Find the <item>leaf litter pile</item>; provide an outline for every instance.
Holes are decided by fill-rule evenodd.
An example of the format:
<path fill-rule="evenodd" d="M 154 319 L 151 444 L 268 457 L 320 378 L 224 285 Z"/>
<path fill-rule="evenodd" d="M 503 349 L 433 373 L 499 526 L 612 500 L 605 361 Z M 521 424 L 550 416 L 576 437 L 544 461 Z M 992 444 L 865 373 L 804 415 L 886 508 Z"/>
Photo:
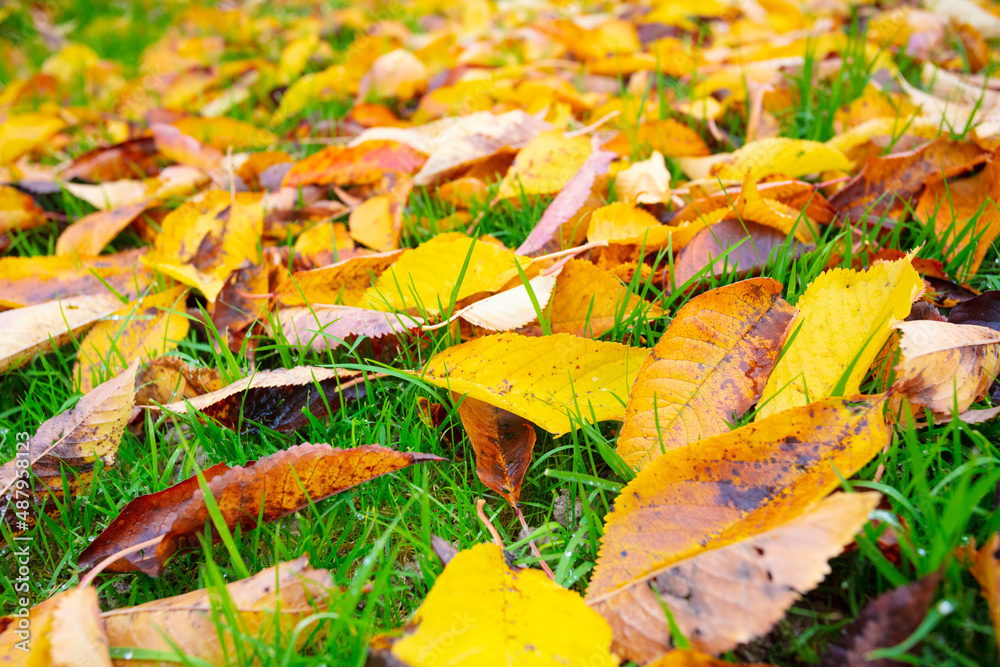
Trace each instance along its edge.
<path fill-rule="evenodd" d="M 995 665 L 1000 617 L 1000 384 L 1000 207 L 1000 77 L 995 77 L 1000 8 L 971 0 L 874 3 L 778 0 L 618 3 L 443 1 L 200 3 L 138 1 L 127 10 L 14 1 L 0 8 L 0 419 L 3 436 L 0 654 L 4 664 L 59 665 L 795 665 Z"/>

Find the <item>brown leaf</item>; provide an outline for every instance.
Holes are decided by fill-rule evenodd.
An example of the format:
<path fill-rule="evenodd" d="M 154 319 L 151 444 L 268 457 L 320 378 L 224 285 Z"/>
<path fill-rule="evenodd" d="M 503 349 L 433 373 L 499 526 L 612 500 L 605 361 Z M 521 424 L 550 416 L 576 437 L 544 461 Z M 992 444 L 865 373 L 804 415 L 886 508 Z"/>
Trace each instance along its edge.
<path fill-rule="evenodd" d="M 209 485 L 224 520 L 231 529 L 240 524 L 244 530 L 255 528 L 259 519 L 266 522 L 274 521 L 316 502 L 369 480 L 421 462 L 443 460 L 438 456 L 414 452 L 399 452 L 376 445 L 365 445 L 349 449 L 336 449 L 327 444 L 303 444 L 287 449 L 255 462 L 225 470 L 213 468 L 216 473 Z M 128 571 L 129 565 L 152 576 L 158 576 L 168 558 L 184 546 L 197 546 L 197 537 L 203 533 L 209 511 L 195 477 L 159 493 L 164 495 L 155 499 L 137 498 L 135 510 L 130 504 L 88 548 L 87 564 L 97 563 L 101 558 L 160 535 L 165 536 L 153 553 L 152 547 L 142 555 L 125 556 L 129 564 L 118 562 L 116 567 Z M 134 529 L 135 517 L 151 505 L 157 508 L 152 521 L 144 519 L 141 532 Z"/>
<path fill-rule="evenodd" d="M 249 328 L 253 323 L 266 321 L 270 306 L 269 293 L 269 267 L 265 264 L 253 264 L 247 261 L 228 276 L 213 306 L 211 313 L 212 322 L 218 332 L 225 336 L 229 349 L 234 352 L 241 352 Z M 252 355 L 252 345 L 249 349 Z"/>
<path fill-rule="evenodd" d="M 844 630 L 838 643 L 826 653 L 821 667 L 893 667 L 910 664 L 889 659 L 870 660 L 867 656 L 873 650 L 892 647 L 901 643 L 913 633 L 924 619 L 933 600 L 940 576 L 935 574 L 923 578 L 911 584 L 897 588 L 881 595 L 868 604 L 853 623 Z"/>
<path fill-rule="evenodd" d="M 220 638 L 220 629 L 213 617 L 213 610 L 218 604 L 216 590 L 200 589 L 188 593 L 151 601 L 141 605 L 104 612 L 100 617 L 106 628 L 109 642 L 114 646 L 171 652 L 175 650 L 190 659 L 200 659 L 212 665 L 224 666 L 230 664 L 235 652 L 233 636 L 229 631 Z M 224 591 L 241 631 L 250 637 L 289 636 L 297 623 L 309 616 L 327 609 L 329 596 L 334 588 L 333 579 L 328 570 L 310 568 L 307 555 L 270 567 L 246 579 L 227 584 Z M 157 667 L 161 661 L 131 660 L 115 662 L 126 667 Z M 308 631 L 297 634 L 294 646 L 298 649 L 309 637 Z"/>
<path fill-rule="evenodd" d="M 912 405 L 929 408 L 938 415 L 947 416 L 957 409 L 958 414 L 965 412 L 974 402 L 984 397 L 1000 371 L 1000 332 L 984 327 L 926 320 L 900 322 L 893 326 L 902 332 L 900 364 L 896 367 L 897 379 L 893 388 L 908 399 Z"/>
<path fill-rule="evenodd" d="M 91 468 L 98 458 L 106 464 L 113 463 L 126 425 L 130 418 L 135 396 L 135 378 L 138 365 L 136 360 L 119 375 L 99 385 L 83 396 L 73 409 L 55 416 L 44 422 L 27 442 L 28 458 L 33 474 L 41 479 L 60 478 L 60 463 L 76 468 Z M 15 460 L 0 466 L 0 495 L 5 493 L 21 478 Z"/>
<path fill-rule="evenodd" d="M 213 368 L 202 368 L 189 365 L 178 356 L 161 356 L 151 361 L 148 366 L 137 373 L 136 380 L 136 406 L 162 405 L 191 398 L 221 389 L 224 385 L 218 370 Z"/>
<path fill-rule="evenodd" d="M 95 148 L 75 158 L 69 166 L 59 174 L 63 180 L 81 179 L 93 182 L 111 181 L 134 178 L 142 178 L 156 176 L 160 170 L 160 160 L 156 155 L 156 145 L 153 137 L 140 137 L 109 146 Z"/>
<path fill-rule="evenodd" d="M 991 290 L 955 305 L 949 313 L 947 321 L 953 323 L 986 327 L 1000 332 L 1000 290 Z"/>
<path fill-rule="evenodd" d="M 337 407 L 344 401 L 362 396 L 365 391 L 365 383 L 347 382 L 359 377 L 359 372 L 307 366 L 299 366 L 294 368 L 260 371 L 216 391 L 196 397 L 188 401 L 164 405 L 162 410 L 186 414 L 188 405 L 227 428 L 253 431 L 259 425 L 279 431 L 292 431 L 307 423 L 306 410 L 318 418 L 327 417 L 326 406 Z"/>
<path fill-rule="evenodd" d="M 47 220 L 46 213 L 29 194 L 24 193 L 11 186 L 0 185 L 0 240 L 5 239 L 9 233 L 15 230 L 22 231 L 44 224 Z M 0 243 L 0 251 L 4 245 Z"/>
<path fill-rule="evenodd" d="M 6 372 L 27 362 L 37 354 L 65 344 L 104 317 L 113 313 L 123 306 L 120 300 L 109 294 L 75 297 L 43 303 L 0 313 L 0 373 Z"/>
<path fill-rule="evenodd" d="M 463 399 L 455 394 L 454 400 L 459 401 L 458 413 L 472 443 L 476 458 L 476 472 L 480 480 L 488 487 L 501 495 L 514 507 L 518 506 L 521 487 L 524 476 L 531 463 L 536 436 L 534 425 L 527 419 L 468 396 Z"/>
<path fill-rule="evenodd" d="M 0 659 L 3 665 L 31 667 L 38 665 L 50 665 L 54 667 L 111 667 L 107 636 L 101 617 L 97 591 L 92 587 L 82 588 L 76 587 L 53 596 L 31 608 L 27 618 L 8 616 L 0 618 L 0 644 L 6 652 Z"/>

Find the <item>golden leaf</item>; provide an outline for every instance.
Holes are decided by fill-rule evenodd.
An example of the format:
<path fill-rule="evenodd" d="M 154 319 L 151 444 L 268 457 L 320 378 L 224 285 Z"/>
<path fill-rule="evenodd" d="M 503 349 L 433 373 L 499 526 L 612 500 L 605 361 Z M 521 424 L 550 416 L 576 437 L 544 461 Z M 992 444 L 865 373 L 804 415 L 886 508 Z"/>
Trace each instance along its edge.
<path fill-rule="evenodd" d="M 522 193 L 528 196 L 553 194 L 559 192 L 563 187 L 577 172 L 591 153 L 591 141 L 586 137 L 582 136 L 567 138 L 559 130 L 548 130 L 539 133 L 526 144 L 518 153 L 513 164 L 501 183 L 497 196 L 501 199 L 519 198 Z"/>
<path fill-rule="evenodd" d="M 826 398 L 842 383 L 842 395 L 857 394 L 861 381 L 890 334 L 892 325 L 908 315 L 913 301 L 917 299 L 923 290 L 923 282 L 907 257 L 893 262 L 877 264 L 866 270 L 836 269 L 823 273 L 812 282 L 796 304 L 800 311 L 792 327 L 794 338 L 786 346 L 764 389 L 757 418 L 761 419 L 788 409 Z"/>

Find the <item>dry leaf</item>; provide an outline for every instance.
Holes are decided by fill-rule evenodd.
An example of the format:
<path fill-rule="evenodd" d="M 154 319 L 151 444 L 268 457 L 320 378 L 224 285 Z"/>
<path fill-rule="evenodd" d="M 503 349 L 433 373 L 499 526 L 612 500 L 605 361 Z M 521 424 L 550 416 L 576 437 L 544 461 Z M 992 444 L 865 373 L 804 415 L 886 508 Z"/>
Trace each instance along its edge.
<path fill-rule="evenodd" d="M 986 600 L 994 630 L 1000 633 L 1000 534 L 995 533 L 976 553 L 970 572 L 981 586 L 983 598 Z"/>
<path fill-rule="evenodd" d="M 309 185 L 371 185 L 379 182 L 386 173 L 412 174 L 421 168 L 426 160 L 425 156 L 404 144 L 391 141 L 369 141 L 349 148 L 333 146 L 322 150 L 296 163 L 286 175 L 282 183 L 283 187 L 294 188 Z"/>
<path fill-rule="evenodd" d="M 179 357 L 173 356 L 161 356 L 151 361 L 147 367 L 140 370 L 136 377 L 136 394 L 135 405 L 140 406 L 162 405 L 193 398 L 200 395 L 221 389 L 224 385 L 218 369 L 197 367 L 188 364 Z"/>
<path fill-rule="evenodd" d="M 787 336 L 796 311 L 780 297 L 781 284 L 769 278 L 758 278 L 712 290 L 691 300 L 677 312 L 666 331 L 642 366 L 629 398 L 616 450 L 627 463 L 641 470 L 663 452 L 686 446 L 704 438 L 727 433 L 731 425 L 757 402 Z"/>
<path fill-rule="evenodd" d="M 516 199 L 523 194 L 529 196 L 554 194 L 560 192 L 567 183 L 584 165 L 592 153 L 590 139 L 582 136 L 567 138 L 561 131 L 549 130 L 538 133 L 518 153 L 512 166 L 501 182 L 497 195 L 498 199 Z"/>
<path fill-rule="evenodd" d="M 618 199 L 631 204 L 654 204 L 667 202 L 670 198 L 670 173 L 666 168 L 663 155 L 654 151 L 653 155 L 645 161 L 636 162 L 626 169 L 618 173 L 615 178 L 615 192 Z"/>
<path fill-rule="evenodd" d="M 0 257 L 0 306 L 12 308 L 42 304 L 46 302 L 73 297 L 93 296 L 109 296 L 116 293 L 128 298 L 136 298 L 148 288 L 152 280 L 151 273 L 139 265 L 143 251 L 127 251 L 122 253 L 97 257 L 79 258 L 63 256 L 35 257 Z"/>
<path fill-rule="evenodd" d="M 97 591 L 92 587 L 82 588 L 76 587 L 60 593 L 32 607 L 26 620 L 10 616 L 0 618 L 0 644 L 8 652 L 2 658 L 4 665 L 31 667 L 38 665 L 50 665 L 54 667 L 111 667 L 107 636 L 101 617 Z"/>
<path fill-rule="evenodd" d="M 279 303 L 288 306 L 312 304 L 340 304 L 358 306 L 362 304 L 367 289 L 371 286 L 373 279 L 381 274 L 409 250 L 397 250 L 388 252 L 349 258 L 334 264 L 310 270 L 293 273 L 277 290 Z"/>
<path fill-rule="evenodd" d="M 318 304 L 314 305 L 282 308 L 277 311 L 276 316 L 281 327 L 282 335 L 290 344 L 310 348 L 317 351 L 333 350 L 339 347 L 345 340 L 361 335 L 374 338 L 403 333 L 422 326 L 424 320 L 399 313 L 392 313 L 348 306 Z"/>

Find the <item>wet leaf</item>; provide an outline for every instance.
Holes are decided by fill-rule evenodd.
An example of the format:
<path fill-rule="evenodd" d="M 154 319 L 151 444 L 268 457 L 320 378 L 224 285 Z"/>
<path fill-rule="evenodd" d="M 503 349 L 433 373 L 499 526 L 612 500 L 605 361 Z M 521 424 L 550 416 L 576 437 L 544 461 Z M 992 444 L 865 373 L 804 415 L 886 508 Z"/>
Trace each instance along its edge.
<path fill-rule="evenodd" d="M 923 281 L 906 258 L 891 263 L 877 264 L 862 272 L 845 269 L 826 271 L 810 284 L 797 303 L 799 313 L 791 327 L 795 336 L 785 348 L 765 387 L 758 411 L 758 419 L 831 396 L 838 388 L 842 396 L 856 393 L 871 364 L 889 336 L 894 322 L 905 318 L 923 289 Z M 823 351 L 822 356 L 817 356 L 818 349 Z"/>
<path fill-rule="evenodd" d="M 897 379 L 893 387 L 914 406 L 925 407 L 940 415 L 962 414 L 975 402 L 985 397 L 1000 372 L 1000 332 L 984 327 L 927 320 L 896 323 L 893 327 L 903 333 L 900 342 L 901 357 L 896 369 Z"/>
<path fill-rule="evenodd" d="M 229 664 L 235 652 L 233 639 L 228 636 L 220 643 L 219 630 L 213 618 L 213 597 L 220 593 L 205 588 L 131 607 L 111 610 L 101 614 L 110 644 L 117 647 L 133 647 L 170 652 L 177 649 L 183 655 L 221 666 Z M 324 611 L 334 587 L 333 579 L 328 571 L 309 567 L 307 555 L 295 560 L 284 562 L 261 571 L 250 578 L 226 584 L 225 592 L 241 631 L 252 637 L 268 637 L 277 632 L 291 633 L 296 624 L 315 613 Z M 161 663 L 152 661 L 128 660 L 128 666 L 153 667 Z M 301 646 L 307 638 L 306 633 L 299 633 L 296 647 Z"/>
<path fill-rule="evenodd" d="M 625 600 L 636 585 L 686 559 L 712 549 L 720 548 L 771 529 L 803 512 L 806 508 L 840 486 L 840 476 L 850 477 L 877 454 L 888 441 L 888 431 L 882 413 L 885 396 L 834 398 L 792 409 L 731 431 L 661 454 L 622 491 L 606 521 L 601 550 L 587 594 L 588 600 L 600 599 L 612 604 L 619 594 Z"/>
<path fill-rule="evenodd" d="M 689 445 L 707 437 L 728 433 L 731 425 L 757 402 L 788 334 L 797 311 L 780 297 L 782 286 L 772 279 L 758 278 L 712 290 L 691 300 L 676 313 L 666 331 L 643 364 L 630 395 L 617 447 L 618 454 L 633 467 L 643 469 L 664 452 Z"/>
<path fill-rule="evenodd" d="M 797 599 L 820 583 L 831 570 L 827 561 L 841 552 L 868 520 L 868 515 L 879 504 L 879 493 L 837 493 L 817 503 L 798 516 L 766 531 L 750 535 L 738 542 L 699 554 L 660 570 L 640 585 L 606 602 L 594 598 L 589 604 L 604 615 L 615 632 L 615 648 L 628 657 L 644 662 L 669 650 L 672 643 L 662 604 L 669 608 L 679 629 L 695 649 L 712 654 L 722 653 L 767 632 Z"/>
<path fill-rule="evenodd" d="M 518 506 L 522 482 L 531 462 L 536 436 L 533 424 L 527 420 L 483 401 L 465 396 L 458 405 L 458 413 L 473 446 L 476 458 L 476 471 L 480 481 L 503 497 L 514 507 Z"/>
<path fill-rule="evenodd" d="M 540 571 L 509 566 L 500 547 L 490 544 L 481 544 L 455 554 L 399 638 L 374 638 L 368 665 L 397 664 L 409 667 L 429 667 L 443 665 L 526 664 L 549 665 L 582 664 L 611 667 L 619 663 L 610 654 L 611 633 L 603 619 L 589 609 L 578 595 L 555 584 Z"/>
<path fill-rule="evenodd" d="M 565 434 L 581 423 L 622 418 L 629 390 L 648 351 L 615 343 L 600 342 L 564 334 L 534 338 L 511 333 L 502 333 L 470 341 L 444 350 L 429 361 L 421 378 L 438 386 L 475 398 L 523 417 L 555 435 Z"/>

